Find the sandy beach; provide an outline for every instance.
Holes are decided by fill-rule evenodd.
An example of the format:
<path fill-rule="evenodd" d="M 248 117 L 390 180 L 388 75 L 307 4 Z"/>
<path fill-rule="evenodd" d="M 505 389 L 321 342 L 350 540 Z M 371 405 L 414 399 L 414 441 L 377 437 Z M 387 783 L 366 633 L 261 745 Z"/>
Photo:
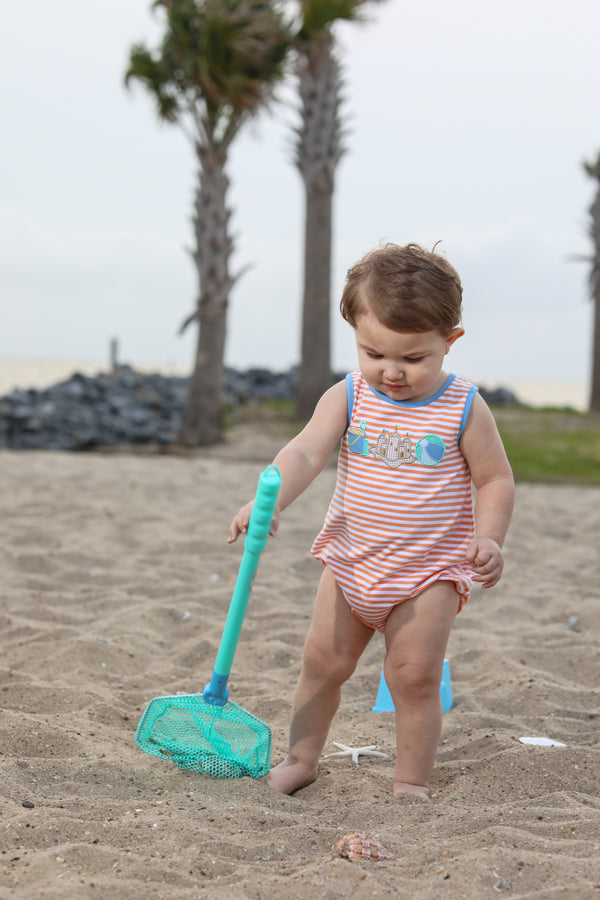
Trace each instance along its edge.
<path fill-rule="evenodd" d="M 430 804 L 404 804 L 390 795 L 394 758 L 393 713 L 373 713 L 382 668 L 383 642 L 376 635 L 344 692 L 325 753 L 335 753 L 334 740 L 352 747 L 374 745 L 389 758 L 323 757 L 318 781 L 290 798 L 272 792 L 261 779 L 218 779 L 192 774 L 141 752 L 133 738 L 144 707 L 156 695 L 202 690 L 211 674 L 243 548 L 225 543 L 229 520 L 242 501 L 253 495 L 259 474 L 284 439 L 274 426 L 244 426 L 229 433 L 227 444 L 189 455 L 0 453 L 2 578 L 0 689 L 2 713 L 0 898 L 33 898 L 209 898 L 213 900 L 288 900 L 322 898 L 434 900 L 441 898 L 596 898 L 600 896 L 600 560 L 599 555 L 600 489 L 520 485 L 503 582 L 490 592 L 477 590 L 456 623 L 448 648 L 455 705 L 445 715 Z M 336 474 L 331 466 L 284 516 L 260 563 L 229 684 L 232 699 L 272 728 L 274 763 L 285 753 L 290 704 L 320 568 L 308 551 L 327 507 Z M 352 831 L 363 831 L 379 840 L 397 859 L 377 862 L 351 862 L 336 855 L 335 842 Z M 550 738 L 566 746 L 539 747 L 519 742 L 524 735 Z"/>

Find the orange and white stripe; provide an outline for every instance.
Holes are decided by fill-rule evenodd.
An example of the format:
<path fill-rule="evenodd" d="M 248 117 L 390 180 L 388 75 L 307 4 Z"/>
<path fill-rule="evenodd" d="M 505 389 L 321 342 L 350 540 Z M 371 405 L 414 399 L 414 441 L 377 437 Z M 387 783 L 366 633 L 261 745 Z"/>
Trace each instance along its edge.
<path fill-rule="evenodd" d="M 470 472 L 459 446 L 476 387 L 452 374 L 436 395 L 423 402 L 397 402 L 371 389 L 358 370 L 347 377 L 349 417 L 348 428 L 340 450 L 336 488 L 322 529 L 314 542 L 311 553 L 331 568 L 354 613 L 368 625 L 381 630 L 395 605 L 413 597 L 438 580 L 454 581 L 459 597 L 459 610 L 467 602 L 472 584 L 472 570 L 464 556 L 474 530 Z"/>

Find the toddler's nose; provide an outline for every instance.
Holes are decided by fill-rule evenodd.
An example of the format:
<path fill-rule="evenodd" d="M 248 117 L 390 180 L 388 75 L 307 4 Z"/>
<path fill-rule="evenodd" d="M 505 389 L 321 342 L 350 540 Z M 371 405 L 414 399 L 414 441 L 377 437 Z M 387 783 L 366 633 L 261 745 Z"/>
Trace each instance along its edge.
<path fill-rule="evenodd" d="M 386 382 L 391 383 L 402 382 L 404 378 L 404 373 L 401 367 L 394 365 L 388 365 L 385 370 L 384 375 Z"/>

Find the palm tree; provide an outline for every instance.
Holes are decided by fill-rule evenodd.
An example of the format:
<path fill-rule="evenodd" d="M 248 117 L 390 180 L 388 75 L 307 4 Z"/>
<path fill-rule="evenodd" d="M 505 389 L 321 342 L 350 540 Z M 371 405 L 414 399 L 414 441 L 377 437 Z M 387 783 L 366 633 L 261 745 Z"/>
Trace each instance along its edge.
<path fill-rule="evenodd" d="M 243 124 L 270 100 L 274 84 L 280 78 L 290 39 L 279 0 L 155 0 L 153 8 L 161 8 L 167 19 L 161 46 L 154 53 L 141 44 L 132 46 L 125 82 L 138 79 L 156 100 L 158 115 L 167 122 L 179 124 L 192 143 L 198 160 L 198 176 L 193 219 L 195 238 L 193 256 L 199 280 L 199 293 L 195 309 L 182 325 L 182 331 L 192 322 L 198 322 L 198 339 L 193 371 L 190 378 L 179 442 L 186 446 L 201 446 L 222 440 L 222 405 L 226 317 L 230 291 L 242 273 L 231 274 L 230 261 L 234 246 L 229 223 L 227 161 L 231 145 Z"/>
<path fill-rule="evenodd" d="M 590 286 L 591 299 L 594 305 L 593 320 L 592 365 L 590 405 L 590 411 L 600 412 L 600 153 L 594 162 L 584 162 L 584 171 L 598 183 L 595 197 L 589 210 L 590 215 L 589 234 L 592 240 L 593 248 L 593 255 L 591 259 Z"/>
<path fill-rule="evenodd" d="M 302 420 L 310 416 L 319 397 L 331 385 L 330 338 L 330 304 L 332 236 L 332 206 L 337 166 L 345 151 L 344 130 L 340 113 L 343 77 L 332 26 L 336 20 L 361 21 L 363 9 L 371 0 L 300 0 L 301 22 L 296 41 L 301 122 L 297 130 L 295 162 L 304 183 L 305 195 L 304 280 L 300 369 L 299 373 L 297 415 Z"/>

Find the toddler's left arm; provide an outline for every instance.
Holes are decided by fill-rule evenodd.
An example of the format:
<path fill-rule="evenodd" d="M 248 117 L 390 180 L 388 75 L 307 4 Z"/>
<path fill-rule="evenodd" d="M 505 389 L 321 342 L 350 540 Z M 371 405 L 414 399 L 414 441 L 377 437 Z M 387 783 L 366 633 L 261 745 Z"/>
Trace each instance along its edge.
<path fill-rule="evenodd" d="M 468 463 L 476 492 L 475 507 L 475 536 L 467 551 L 466 557 L 475 570 L 474 581 L 480 582 L 485 589 L 494 586 L 500 579 L 503 567 L 502 547 L 511 519 L 514 503 L 514 478 L 494 419 L 490 410 L 479 394 L 475 394 L 468 422 L 461 440 L 461 449 Z"/>

